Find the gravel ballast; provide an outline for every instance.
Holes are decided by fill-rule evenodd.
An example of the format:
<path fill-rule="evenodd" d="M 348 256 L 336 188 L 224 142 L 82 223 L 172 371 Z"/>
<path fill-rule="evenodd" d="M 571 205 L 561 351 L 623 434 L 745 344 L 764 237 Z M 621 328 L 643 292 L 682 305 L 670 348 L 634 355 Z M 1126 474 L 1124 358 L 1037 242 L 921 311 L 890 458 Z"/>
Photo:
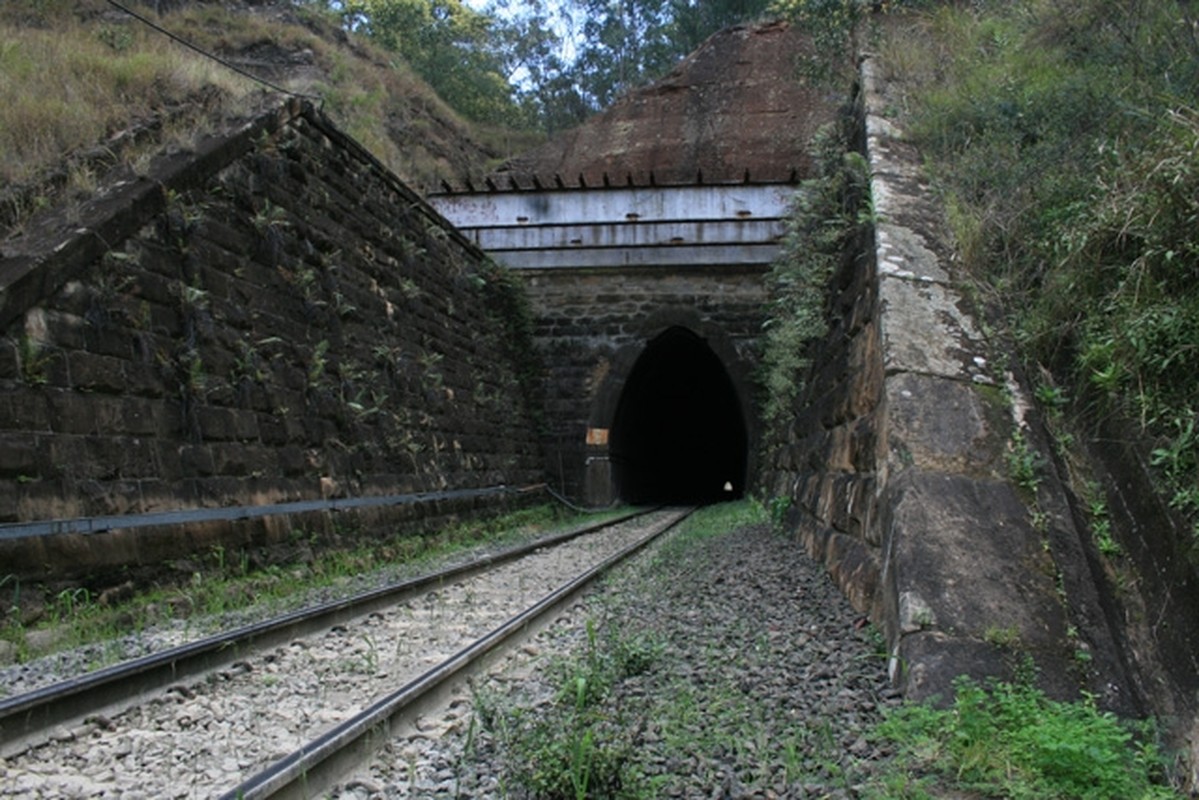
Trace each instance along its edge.
<path fill-rule="evenodd" d="M 888 683 L 880 639 L 795 541 L 735 515 L 713 516 L 721 530 L 673 534 L 635 564 L 622 569 L 471 692 L 460 693 L 441 717 L 422 719 L 417 731 L 392 742 L 362 773 L 347 779 L 332 795 L 339 798 L 460 797 L 528 797 L 553 796 L 554 786 L 571 797 L 581 779 L 589 782 L 590 797 L 755 798 L 854 798 L 869 793 L 890 756 L 868 736 L 886 708 L 901 701 Z"/>
<path fill-rule="evenodd" d="M 172 687 L 123 713 L 89 718 L 79 726 L 52 731 L 50 740 L 0 762 L 0 797 L 215 797 L 393 689 L 403 685 L 622 547 L 643 538 L 649 530 L 676 515 L 658 512 L 537 551 L 477 575 L 450 581 L 391 607 L 264 651 L 257 651 L 203 679 Z"/>

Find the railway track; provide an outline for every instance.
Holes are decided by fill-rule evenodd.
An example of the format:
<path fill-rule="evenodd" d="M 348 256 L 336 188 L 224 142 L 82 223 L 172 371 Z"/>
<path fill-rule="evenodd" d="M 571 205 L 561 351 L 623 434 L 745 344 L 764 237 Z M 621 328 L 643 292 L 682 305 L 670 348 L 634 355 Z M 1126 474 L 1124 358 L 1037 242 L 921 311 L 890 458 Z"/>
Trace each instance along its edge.
<path fill-rule="evenodd" d="M 110 667 L 75 680 L 0 701 L 0 796 L 58 797 L 62 795 L 249 798 L 314 796 L 443 696 L 455 684 L 478 671 L 541 624 L 596 577 L 678 523 L 690 510 L 671 509 L 631 514 L 614 521 L 546 539 L 449 570 Z"/>

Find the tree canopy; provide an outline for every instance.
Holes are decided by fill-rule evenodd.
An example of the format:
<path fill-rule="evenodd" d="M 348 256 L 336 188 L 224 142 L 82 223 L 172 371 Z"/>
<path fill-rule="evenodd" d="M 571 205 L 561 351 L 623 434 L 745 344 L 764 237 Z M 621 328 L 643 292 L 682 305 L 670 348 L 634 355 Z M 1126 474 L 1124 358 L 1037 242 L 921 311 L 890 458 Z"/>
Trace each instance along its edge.
<path fill-rule="evenodd" d="M 619 95 L 660 76 L 714 32 L 726 26 L 758 18 L 767 12 L 772 0 L 566 0 L 553 6 L 543 0 L 493 0 L 481 11 L 458 0 L 308 0 L 338 16 L 345 28 L 365 35 L 399 56 L 461 114 L 476 121 L 553 131 L 568 127 L 612 103 Z"/>

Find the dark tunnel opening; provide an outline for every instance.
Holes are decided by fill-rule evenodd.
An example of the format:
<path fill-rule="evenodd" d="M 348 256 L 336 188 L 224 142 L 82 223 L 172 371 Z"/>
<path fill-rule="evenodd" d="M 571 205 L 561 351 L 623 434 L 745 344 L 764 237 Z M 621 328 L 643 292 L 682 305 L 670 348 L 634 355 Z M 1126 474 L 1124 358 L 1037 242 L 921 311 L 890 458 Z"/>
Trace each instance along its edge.
<path fill-rule="evenodd" d="M 705 503 L 738 498 L 744 493 L 748 459 L 748 437 L 740 403 L 730 377 L 717 356 L 701 338 L 685 328 L 674 327 L 652 340 L 634 365 L 621 394 L 611 429 L 609 453 L 617 495 L 624 501 L 635 504 L 656 503 Z"/>

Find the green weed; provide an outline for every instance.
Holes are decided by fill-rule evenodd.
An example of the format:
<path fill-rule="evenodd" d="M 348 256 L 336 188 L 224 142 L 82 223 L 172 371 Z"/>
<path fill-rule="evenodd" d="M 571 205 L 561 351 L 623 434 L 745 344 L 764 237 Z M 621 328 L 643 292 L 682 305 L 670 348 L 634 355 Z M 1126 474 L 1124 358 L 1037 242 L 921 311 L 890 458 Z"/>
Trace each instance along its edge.
<path fill-rule="evenodd" d="M 874 733 L 897 746 L 901 758 L 883 783 L 902 791 L 899 797 L 926 797 L 926 788 L 937 787 L 951 793 L 964 791 L 982 796 L 1032 800 L 1044 798 L 1086 798 L 1096 800 L 1171 798 L 1177 796 L 1164 784 L 1165 766 L 1149 726 L 1123 722 L 1110 713 L 1099 711 L 1091 697 L 1075 702 L 1052 701 L 1029 683 L 995 683 L 984 688 L 966 677 L 956 681 L 953 705 L 942 710 L 929 704 L 907 704 L 891 712 Z"/>
<path fill-rule="evenodd" d="M 537 798 L 631 798 L 645 796 L 641 778 L 632 766 L 633 748 L 632 733 L 602 704 L 615 682 L 652 668 L 657 647 L 650 641 L 624 639 L 611 632 L 607 641 L 601 643 L 594 620 L 587 621 L 587 647 L 579 657 L 560 662 L 557 667 L 559 689 L 553 704 L 542 713 L 534 714 L 520 707 L 503 707 L 492 698 L 482 699 L 476 695 L 476 714 L 482 726 L 498 738 L 511 781 Z"/>
<path fill-rule="evenodd" d="M 1007 454 L 1009 473 L 1013 481 L 1020 487 L 1034 496 L 1041 482 L 1041 471 L 1044 465 L 1044 460 L 1028 443 L 1023 431 L 1017 429 L 1012 435 Z"/>
<path fill-rule="evenodd" d="M 22 380 L 29 386 L 40 386 L 48 382 L 47 368 L 51 357 L 49 353 L 29 336 L 23 336 L 19 339 L 18 346 Z"/>
<path fill-rule="evenodd" d="M 1097 547 L 1102 554 L 1109 557 L 1114 557 L 1122 554 L 1122 549 L 1117 541 L 1113 537 L 1112 526 L 1108 511 L 1106 500 L 1103 496 L 1101 487 L 1093 483 L 1089 483 L 1086 487 L 1086 501 L 1091 531 Z"/>

